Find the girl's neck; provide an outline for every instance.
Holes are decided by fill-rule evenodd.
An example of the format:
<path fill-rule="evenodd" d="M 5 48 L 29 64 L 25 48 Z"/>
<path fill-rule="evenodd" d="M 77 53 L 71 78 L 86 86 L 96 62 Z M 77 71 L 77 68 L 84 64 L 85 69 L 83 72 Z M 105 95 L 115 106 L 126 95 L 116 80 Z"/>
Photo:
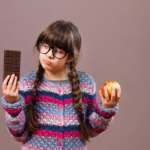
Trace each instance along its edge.
<path fill-rule="evenodd" d="M 44 73 L 44 77 L 49 80 L 65 80 L 69 79 L 68 74 L 68 72 L 66 71 L 61 72 L 57 73 L 53 73 L 45 70 Z"/>

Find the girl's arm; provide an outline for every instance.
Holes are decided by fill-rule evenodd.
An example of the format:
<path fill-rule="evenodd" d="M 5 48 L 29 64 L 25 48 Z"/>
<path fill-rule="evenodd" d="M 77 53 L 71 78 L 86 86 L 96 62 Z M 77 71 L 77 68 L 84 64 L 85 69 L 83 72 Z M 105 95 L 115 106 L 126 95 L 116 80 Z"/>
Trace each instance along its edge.
<path fill-rule="evenodd" d="M 19 101 L 13 104 L 8 103 L 6 100 L 4 94 L 1 99 L 2 103 L 2 107 L 3 107 L 6 113 L 5 114 L 5 119 L 8 132 L 10 133 L 13 138 L 19 142 L 25 142 L 27 139 L 29 133 L 29 129 L 28 131 L 25 121 L 26 123 L 25 111 L 27 110 L 28 104 L 25 103 L 26 100 L 26 102 L 29 101 L 27 98 L 28 91 L 26 90 L 28 89 L 25 83 L 27 81 L 23 81 L 23 78 L 21 78 L 19 88 Z"/>
<path fill-rule="evenodd" d="M 98 102 L 96 95 L 96 85 L 94 81 L 95 80 L 92 80 L 89 91 L 90 91 L 88 97 L 89 97 L 87 102 L 88 104 L 87 117 L 87 121 L 86 119 L 87 126 L 89 130 L 89 133 L 91 137 L 94 137 L 105 131 L 109 126 L 113 119 L 116 113 L 119 108 L 119 106 L 117 103 L 115 107 L 111 108 L 107 108 L 103 107 L 101 99 Z"/>
<path fill-rule="evenodd" d="M 88 132 L 91 138 L 98 136 L 100 133 L 97 133 L 93 131 L 89 125 L 89 123 L 87 123 Z"/>

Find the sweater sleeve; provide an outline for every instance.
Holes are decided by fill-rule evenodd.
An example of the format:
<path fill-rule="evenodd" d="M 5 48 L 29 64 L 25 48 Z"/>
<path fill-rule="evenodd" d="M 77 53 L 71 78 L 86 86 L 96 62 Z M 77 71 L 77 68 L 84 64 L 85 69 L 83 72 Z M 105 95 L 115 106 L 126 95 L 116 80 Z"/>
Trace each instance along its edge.
<path fill-rule="evenodd" d="M 13 104 L 8 103 L 6 100 L 4 94 L 1 99 L 2 103 L 2 106 L 5 111 L 5 116 L 6 126 L 8 131 L 15 140 L 19 142 L 25 142 L 27 139 L 29 132 L 26 125 L 26 118 L 25 113 L 27 109 L 28 105 L 28 104 L 24 102 L 30 101 L 27 98 L 28 91 L 26 91 L 27 88 L 25 84 L 25 81 L 23 81 L 23 78 L 21 78 L 19 88 L 19 101 Z"/>
<path fill-rule="evenodd" d="M 90 129 L 95 133 L 101 133 L 105 131 L 109 126 L 117 112 L 119 108 L 119 107 L 118 103 L 114 108 L 106 108 L 102 106 L 102 103 L 101 98 L 98 102 L 96 95 L 96 83 L 92 80 L 89 91 L 90 91 L 89 94 L 88 99 L 87 103 L 88 102 L 87 117 L 87 118 L 86 122 Z"/>

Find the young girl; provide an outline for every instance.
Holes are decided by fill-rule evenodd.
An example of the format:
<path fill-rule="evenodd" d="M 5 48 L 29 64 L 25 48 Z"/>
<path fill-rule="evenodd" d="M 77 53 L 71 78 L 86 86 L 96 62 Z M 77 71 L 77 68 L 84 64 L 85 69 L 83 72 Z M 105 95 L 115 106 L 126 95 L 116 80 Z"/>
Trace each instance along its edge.
<path fill-rule="evenodd" d="M 98 135 L 106 130 L 110 124 L 118 109 L 118 102 L 120 98 L 119 92 L 117 89 L 117 95 L 115 95 L 115 90 L 113 87 L 111 100 L 108 96 L 107 90 L 105 88 L 105 99 L 102 95 L 100 90 L 99 92 L 101 98 L 98 102 L 96 95 L 96 85 L 93 78 L 85 72 L 76 70 L 77 63 L 81 46 L 81 37 L 78 28 L 71 22 L 67 22 L 62 20 L 58 20 L 49 25 L 38 37 L 35 46 L 36 49 L 39 53 L 39 61 L 38 70 L 33 70 L 27 73 L 17 82 L 17 78 L 13 75 L 6 77 L 2 85 L 3 95 L 1 99 L 3 108 L 6 112 L 6 123 L 8 131 L 14 139 L 22 143 L 22 150 L 61 150 L 59 149 L 68 150 L 87 150 L 87 142 L 90 138 Z M 7 82 L 10 77 L 10 80 L 7 87 Z"/>

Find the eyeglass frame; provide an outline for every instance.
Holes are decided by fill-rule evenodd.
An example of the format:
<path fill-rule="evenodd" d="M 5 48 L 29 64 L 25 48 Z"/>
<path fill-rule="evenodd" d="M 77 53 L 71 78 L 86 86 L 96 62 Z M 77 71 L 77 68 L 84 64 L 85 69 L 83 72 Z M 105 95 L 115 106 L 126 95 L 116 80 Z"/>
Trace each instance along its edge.
<path fill-rule="evenodd" d="M 40 52 L 39 48 L 38 51 L 43 54 L 47 54 L 50 50 L 51 48 L 52 50 L 53 56 L 54 56 L 58 59 L 63 59 L 66 55 L 68 51 L 68 53 L 72 52 L 67 49 L 61 48 L 56 46 L 52 46 L 41 40 L 38 40 L 37 43 L 38 47 L 40 42 L 42 43 L 46 43 L 45 44 L 49 45 L 50 49 L 49 47 L 49 50 L 45 53 Z M 65 54 L 63 58 L 59 58 L 54 55 L 53 47 L 54 49 L 55 47 L 61 49 L 63 49 L 65 52 Z"/>

